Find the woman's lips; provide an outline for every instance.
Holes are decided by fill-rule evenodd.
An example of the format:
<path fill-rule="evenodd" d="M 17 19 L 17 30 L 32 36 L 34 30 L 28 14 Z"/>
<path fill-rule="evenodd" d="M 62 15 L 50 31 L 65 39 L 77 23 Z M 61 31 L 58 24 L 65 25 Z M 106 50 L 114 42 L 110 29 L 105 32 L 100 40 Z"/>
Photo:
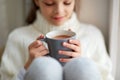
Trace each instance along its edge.
<path fill-rule="evenodd" d="M 64 17 L 53 17 L 53 19 L 59 21 L 63 20 Z"/>

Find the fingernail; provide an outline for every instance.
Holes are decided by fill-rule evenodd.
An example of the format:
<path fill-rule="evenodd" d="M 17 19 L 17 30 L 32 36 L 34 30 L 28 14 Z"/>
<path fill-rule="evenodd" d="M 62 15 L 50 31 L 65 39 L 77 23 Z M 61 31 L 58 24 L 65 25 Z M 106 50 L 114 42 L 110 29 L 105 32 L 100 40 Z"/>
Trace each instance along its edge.
<path fill-rule="evenodd" d="M 69 42 L 72 42 L 72 40 L 69 40 Z"/>
<path fill-rule="evenodd" d="M 66 42 L 64 42 L 63 45 L 66 45 Z"/>
<path fill-rule="evenodd" d="M 37 44 L 41 45 L 43 43 L 41 41 L 37 40 Z"/>
<path fill-rule="evenodd" d="M 59 51 L 59 54 L 63 53 L 61 52 L 63 51 Z"/>
<path fill-rule="evenodd" d="M 60 61 L 62 61 L 61 57 L 59 60 Z"/>

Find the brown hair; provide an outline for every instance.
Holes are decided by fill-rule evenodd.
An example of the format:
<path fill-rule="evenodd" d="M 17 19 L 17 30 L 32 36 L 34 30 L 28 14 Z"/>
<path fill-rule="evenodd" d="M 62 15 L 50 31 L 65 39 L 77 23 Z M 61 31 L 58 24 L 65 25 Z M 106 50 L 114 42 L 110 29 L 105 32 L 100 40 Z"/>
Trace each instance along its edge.
<path fill-rule="evenodd" d="M 26 19 L 26 23 L 29 24 L 31 24 L 35 21 L 36 17 L 36 12 L 39 8 L 38 5 L 37 7 L 34 1 L 35 0 L 32 0 L 32 4 L 30 10 Z"/>

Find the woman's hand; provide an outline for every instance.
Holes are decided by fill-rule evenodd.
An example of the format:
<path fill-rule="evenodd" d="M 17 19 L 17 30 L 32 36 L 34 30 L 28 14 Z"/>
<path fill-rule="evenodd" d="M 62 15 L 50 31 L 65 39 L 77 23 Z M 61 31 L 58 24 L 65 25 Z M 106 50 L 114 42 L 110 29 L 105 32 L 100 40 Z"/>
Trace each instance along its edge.
<path fill-rule="evenodd" d="M 33 60 L 38 57 L 44 56 L 44 55 L 48 54 L 48 50 L 43 44 L 40 40 L 41 39 L 45 37 L 42 35 L 39 36 L 41 37 L 38 37 L 36 41 L 35 41 L 29 45 L 29 58 L 27 62 L 24 67 L 25 67 L 26 70 L 30 65 Z"/>
<path fill-rule="evenodd" d="M 73 58 L 79 57 L 81 54 L 81 49 L 79 40 L 69 40 L 69 42 L 65 42 L 64 41 L 63 46 L 68 48 L 74 51 L 64 51 L 60 50 L 59 53 L 59 54 L 64 55 L 71 57 L 72 58 L 60 58 L 60 61 L 63 62 L 67 62 L 71 60 Z"/>

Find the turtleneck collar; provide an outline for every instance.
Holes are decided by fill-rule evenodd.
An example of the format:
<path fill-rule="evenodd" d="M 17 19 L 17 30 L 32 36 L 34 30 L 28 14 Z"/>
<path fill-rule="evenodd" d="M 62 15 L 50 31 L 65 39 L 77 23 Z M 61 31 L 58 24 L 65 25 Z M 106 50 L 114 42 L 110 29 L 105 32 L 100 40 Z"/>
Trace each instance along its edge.
<path fill-rule="evenodd" d="M 51 24 L 47 21 L 46 20 L 42 15 L 42 13 L 41 15 L 39 11 L 37 11 L 36 14 L 37 14 L 37 18 L 35 22 L 33 23 L 33 27 L 40 32 L 43 32 L 41 33 L 45 34 L 50 31 L 55 30 L 66 30 L 76 27 L 76 26 L 78 23 L 78 21 L 75 13 L 72 14 L 71 18 L 62 25 L 58 26 L 53 25 Z"/>

